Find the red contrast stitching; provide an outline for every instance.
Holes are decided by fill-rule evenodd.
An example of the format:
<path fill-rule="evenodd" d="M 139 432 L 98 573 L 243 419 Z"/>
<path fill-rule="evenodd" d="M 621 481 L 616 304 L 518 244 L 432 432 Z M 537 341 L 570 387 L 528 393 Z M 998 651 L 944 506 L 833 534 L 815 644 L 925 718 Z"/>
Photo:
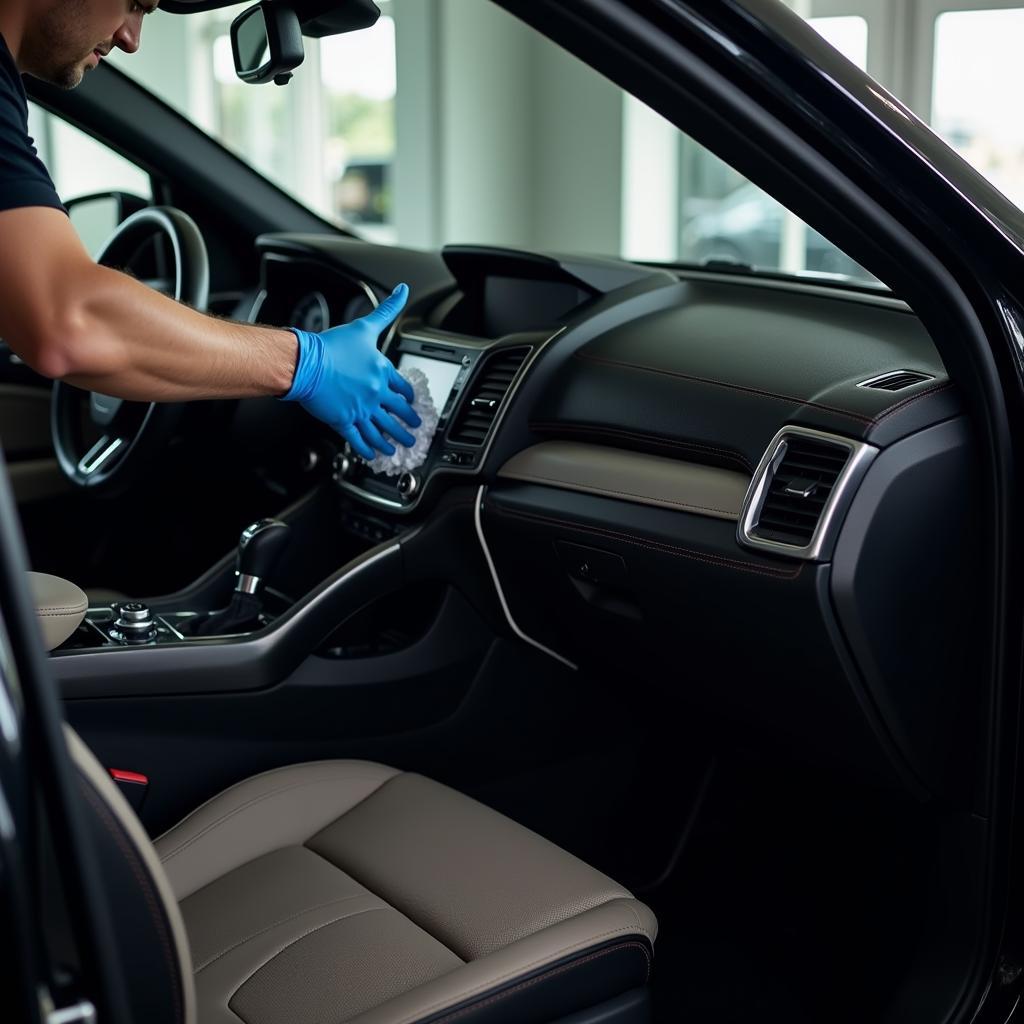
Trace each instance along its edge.
<path fill-rule="evenodd" d="M 577 488 L 588 493 L 632 499 L 638 502 L 692 512 L 713 512 L 729 518 L 736 518 L 735 511 L 709 506 L 702 506 L 691 503 L 662 498 L 655 499 L 643 494 L 586 484 L 580 484 Z M 539 473 L 528 476 L 510 476 L 511 479 L 522 480 L 526 482 L 548 484 L 569 489 L 578 489 L 558 478 L 541 476 Z"/>
<path fill-rule="evenodd" d="M 910 397 L 909 397 L 898 403 L 879 413 L 871 423 L 875 425 L 892 414 L 902 410 L 920 399 L 952 387 L 952 382 L 946 381 Z"/>
<path fill-rule="evenodd" d="M 626 430 L 621 428 L 557 422 L 553 421 L 535 421 L 530 423 L 530 429 L 539 433 L 553 432 L 582 433 L 613 436 L 682 450 L 712 453 L 739 464 L 747 471 L 753 473 L 753 464 L 740 453 L 733 450 L 695 442 L 690 442 L 658 435 Z"/>
<path fill-rule="evenodd" d="M 538 514 L 494 508 L 498 515 L 558 526 L 568 530 L 587 533 L 623 541 L 631 545 L 706 563 L 718 567 L 723 567 L 774 578 L 791 580 L 797 578 L 803 570 L 803 563 L 794 570 L 788 570 L 738 561 L 704 552 L 698 552 L 642 537 L 608 529 L 583 525 Z"/>
<path fill-rule="evenodd" d="M 814 408 L 842 415 L 871 426 L 920 399 L 951 387 L 953 383 L 947 380 L 885 409 L 871 418 L 839 407 L 743 385 L 683 373 L 678 371 L 632 363 L 581 353 L 575 353 L 574 358 L 609 366 L 615 366 L 672 377 L 698 383 L 703 383 Z"/>
<path fill-rule="evenodd" d="M 577 353 L 575 358 L 609 366 L 614 366 L 662 375 L 698 383 L 708 384 L 803 406 L 811 407 L 845 416 L 866 424 L 873 422 L 869 417 L 835 406 L 828 405 L 790 395 L 786 395 L 748 386 L 683 373 L 676 371 Z"/>
<path fill-rule="evenodd" d="M 163 915 L 158 909 L 152 893 L 152 883 L 148 876 L 148 872 L 141 869 L 137 853 L 125 840 L 121 827 L 114 819 L 104 799 L 96 792 L 91 783 L 84 779 L 79 779 L 86 796 L 113 837 L 141 887 L 149 910 L 154 920 L 171 976 L 178 983 L 172 982 L 174 1018 L 182 1021 L 181 997 L 178 988 L 179 984 L 184 985 L 183 974 L 172 951 L 167 934 L 167 926 Z"/>

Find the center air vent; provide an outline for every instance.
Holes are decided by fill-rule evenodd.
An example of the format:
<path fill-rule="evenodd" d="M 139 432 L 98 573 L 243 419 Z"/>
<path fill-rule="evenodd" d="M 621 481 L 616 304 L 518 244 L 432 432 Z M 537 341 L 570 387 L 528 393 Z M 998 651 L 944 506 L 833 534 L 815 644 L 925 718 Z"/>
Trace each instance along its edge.
<path fill-rule="evenodd" d="M 740 541 L 746 544 L 815 559 L 831 539 L 826 533 L 831 520 L 838 523 L 837 511 L 845 511 L 855 486 L 876 452 L 871 446 L 804 428 L 788 427 L 777 435 L 757 470 L 744 505 L 740 526 Z"/>
<path fill-rule="evenodd" d="M 515 378 L 530 351 L 529 347 L 499 350 L 487 358 L 462 403 L 448 435 L 448 441 L 476 446 L 482 445 Z"/>
<path fill-rule="evenodd" d="M 932 375 L 912 370 L 897 370 L 862 382 L 857 386 L 866 388 L 896 392 L 925 381 L 933 379 Z"/>

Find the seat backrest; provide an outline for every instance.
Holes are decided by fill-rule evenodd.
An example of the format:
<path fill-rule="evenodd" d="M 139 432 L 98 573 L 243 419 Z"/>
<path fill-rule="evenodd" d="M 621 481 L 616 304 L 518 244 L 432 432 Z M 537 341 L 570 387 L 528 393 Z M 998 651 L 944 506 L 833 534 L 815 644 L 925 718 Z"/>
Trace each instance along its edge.
<path fill-rule="evenodd" d="M 103 894 L 116 924 L 116 954 L 123 970 L 132 1019 L 149 1024 L 196 1024 L 195 996 L 191 957 L 181 913 L 165 873 L 138 818 L 103 767 L 69 725 L 64 727 L 68 750 L 77 772 L 84 813 L 102 876 Z"/>

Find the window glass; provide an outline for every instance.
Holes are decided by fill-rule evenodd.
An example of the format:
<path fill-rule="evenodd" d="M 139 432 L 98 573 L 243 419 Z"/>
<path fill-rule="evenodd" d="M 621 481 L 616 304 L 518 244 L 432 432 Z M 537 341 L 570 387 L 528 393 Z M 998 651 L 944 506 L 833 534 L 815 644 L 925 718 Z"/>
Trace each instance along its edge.
<path fill-rule="evenodd" d="M 844 16 L 808 18 L 808 22 L 816 31 L 849 60 L 863 70 L 867 68 L 868 40 L 868 22 L 862 16 Z"/>
<path fill-rule="evenodd" d="M 96 192 L 115 191 L 129 192 L 148 200 L 151 196 L 151 182 L 147 173 L 118 153 L 30 101 L 29 108 L 29 130 L 35 142 L 37 150 L 55 183 L 58 193 L 64 203 L 76 197 Z"/>
<path fill-rule="evenodd" d="M 941 136 L 1017 205 L 1024 206 L 1024 119 L 1020 115 L 1020 99 L 1024 94 L 1024 64 L 1020 59 L 1021 41 L 1024 37 L 1024 8 L 992 10 L 954 11 L 941 14 L 936 20 L 935 31 L 932 96 L 932 125 Z"/>
<path fill-rule="evenodd" d="M 287 86 L 241 84 L 234 74 L 228 27 L 241 7 L 180 17 L 158 12 L 147 22 L 139 55 L 113 54 L 115 62 L 307 206 L 373 240 L 433 248 L 451 242 L 601 254 L 664 262 L 721 260 L 762 269 L 876 283 L 869 274 L 741 175 L 619 88 L 488 0 L 384 0 L 381 19 L 369 30 L 305 42 L 306 57 Z M 863 66 L 869 29 L 863 17 L 828 17 L 811 22 L 836 46 Z"/>
<path fill-rule="evenodd" d="M 130 193 L 148 202 L 152 199 L 151 179 L 147 173 L 118 153 L 30 101 L 29 106 L 29 129 L 40 157 L 50 173 L 62 202 L 71 203 L 70 214 L 72 222 L 87 250 L 96 256 L 117 226 L 119 206 L 114 200 L 95 199 L 76 205 L 72 201 L 79 197 L 115 191 Z"/>
<path fill-rule="evenodd" d="M 798 217 L 703 147 L 685 139 L 682 152 L 684 186 L 681 201 L 679 257 L 699 262 L 717 261 L 743 264 L 797 274 L 836 275 L 866 283 L 876 280 L 819 233 L 807 227 Z M 809 24 L 850 60 L 864 70 L 867 60 L 868 22 L 860 16 L 808 18 Z"/>
<path fill-rule="evenodd" d="M 391 169 L 395 153 L 395 116 L 396 70 L 394 21 L 384 15 L 371 31 L 324 38 L 320 44 L 322 92 L 325 106 L 325 136 L 324 163 L 331 211 L 349 223 L 361 227 L 363 234 L 386 240 L 394 236 L 385 229 L 393 224 L 392 181 Z"/>
<path fill-rule="evenodd" d="M 322 215 L 357 227 L 362 234 L 384 241 L 394 240 L 391 194 L 391 170 L 395 148 L 394 109 L 396 73 L 394 24 L 385 1 L 377 24 L 364 31 L 321 39 L 304 39 L 305 59 L 287 86 L 244 84 L 235 75 L 229 30 L 231 22 L 243 8 L 235 7 L 180 17 L 157 12 L 145 24 L 142 52 L 137 56 L 115 51 L 110 58 L 119 68 L 146 85 L 269 178 Z M 161 58 L 151 62 L 149 55 L 158 48 Z M 188 58 L 179 60 L 174 71 L 174 53 Z"/>

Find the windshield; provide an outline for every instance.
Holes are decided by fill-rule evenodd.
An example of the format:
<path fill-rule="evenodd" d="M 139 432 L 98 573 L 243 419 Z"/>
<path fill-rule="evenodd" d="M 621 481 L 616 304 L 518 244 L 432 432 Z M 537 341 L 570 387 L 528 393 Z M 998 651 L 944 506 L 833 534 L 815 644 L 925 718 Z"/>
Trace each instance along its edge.
<path fill-rule="evenodd" d="M 241 6 L 182 17 L 159 12 L 147 20 L 140 54 L 113 53 L 114 64 L 152 90 L 307 206 L 371 240 L 433 249 L 448 243 L 473 243 L 561 252 L 591 253 L 654 262 L 735 265 L 860 285 L 879 283 L 842 251 L 677 128 L 488 0 L 464 0 L 455 6 L 384 1 L 379 22 L 369 30 L 306 42 L 306 58 L 287 87 L 243 85 L 234 74 L 228 27 Z M 818 18 L 818 28 L 863 67 L 866 47 L 858 18 Z"/>

